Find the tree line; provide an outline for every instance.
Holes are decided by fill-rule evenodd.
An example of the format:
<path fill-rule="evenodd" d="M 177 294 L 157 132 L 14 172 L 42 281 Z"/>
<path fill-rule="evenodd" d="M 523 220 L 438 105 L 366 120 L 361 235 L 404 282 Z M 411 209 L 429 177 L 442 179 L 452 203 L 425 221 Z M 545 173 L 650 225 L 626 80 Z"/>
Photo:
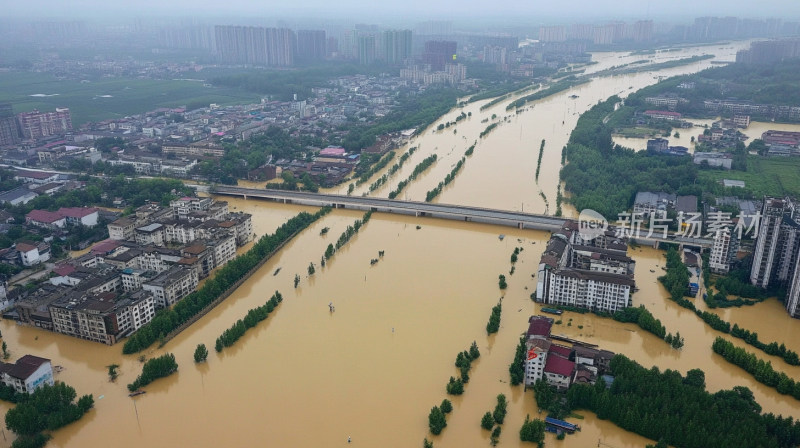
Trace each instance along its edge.
<path fill-rule="evenodd" d="M 539 91 L 516 100 L 508 105 L 505 109 L 508 111 L 522 107 L 527 103 L 542 99 L 576 86 L 589 82 L 589 79 L 580 79 L 572 75 L 570 75 L 552 84 L 545 89 Z"/>
<path fill-rule="evenodd" d="M 437 158 L 437 154 L 432 154 L 421 161 L 414 169 L 407 179 L 401 181 L 393 191 L 388 194 L 389 199 L 393 199 L 400 195 L 403 189 L 412 181 L 416 179 L 418 175 L 422 173 L 429 168 L 432 164 L 436 162 Z"/>
<path fill-rule="evenodd" d="M 232 260 L 220 269 L 214 277 L 206 280 L 202 288 L 190 294 L 177 303 L 171 308 L 166 308 L 159 311 L 150 322 L 143 326 L 126 341 L 123 347 L 123 354 L 136 353 L 150 346 L 157 340 L 164 337 L 172 331 L 198 314 L 240 280 L 246 277 L 249 273 L 253 269 L 281 245 L 330 211 L 330 207 L 325 207 L 313 214 L 302 212 L 290 219 L 282 225 L 272 234 L 267 234 L 263 236 L 245 253 Z"/>
<path fill-rule="evenodd" d="M 526 337 L 522 336 L 519 340 L 512 363 L 510 364 L 509 369 L 510 379 L 511 385 L 518 385 L 523 383 L 524 379 L 524 364 L 526 357 L 527 348 L 526 345 Z"/>
<path fill-rule="evenodd" d="M 486 127 L 484 131 L 483 131 L 479 134 L 479 138 L 483 138 L 484 137 L 487 135 L 498 126 L 498 123 L 492 123 Z"/>
<path fill-rule="evenodd" d="M 356 181 L 356 187 L 368 181 L 373 175 L 387 166 L 390 161 L 394 158 L 396 154 L 395 151 L 389 151 L 386 155 L 382 157 L 379 161 L 372 166 L 365 172 L 359 176 L 359 177 Z"/>
<path fill-rule="evenodd" d="M 129 391 L 133 392 L 149 384 L 157 379 L 168 376 L 177 371 L 178 367 L 174 354 L 167 353 L 159 357 L 150 359 L 144 364 L 142 372 L 133 382 L 127 385 Z"/>
<path fill-rule="evenodd" d="M 729 334 L 770 355 L 781 357 L 789 365 L 800 365 L 800 356 L 782 343 L 773 342 L 767 343 L 759 340 L 756 333 L 740 327 L 736 324 L 732 325 L 715 314 L 707 311 L 698 310 L 692 302 L 683 297 L 688 291 L 688 281 L 689 275 L 688 270 L 681 260 L 677 251 L 673 248 L 666 253 L 667 260 L 666 265 L 667 271 L 665 275 L 659 278 L 670 293 L 670 298 L 681 306 L 692 311 L 704 322 L 712 328 L 725 334 Z"/>
<path fill-rule="evenodd" d="M 499 394 L 496 398 L 497 402 L 493 412 L 488 410 L 483 416 L 480 423 L 482 428 L 491 431 L 490 440 L 490 444 L 495 447 L 499 441 L 499 437 L 501 432 L 501 426 L 504 422 L 507 411 L 507 401 L 504 394 Z"/>
<path fill-rule="evenodd" d="M 442 191 L 444 187 L 452 182 L 462 167 L 466 160 L 466 157 L 462 157 L 456 164 L 454 168 L 452 168 L 451 172 L 447 174 L 444 180 L 438 183 L 438 185 L 431 190 L 427 192 L 425 202 L 430 202 L 434 200 Z"/>
<path fill-rule="evenodd" d="M 62 382 L 56 382 L 53 386 L 46 384 L 39 387 L 31 394 L 21 394 L 16 399 L 17 405 L 6 413 L 5 419 L 6 427 L 16 433 L 19 437 L 10 445 L 14 448 L 35 447 L 44 447 L 50 436 L 42 432 L 46 430 L 53 431 L 78 420 L 94 406 L 93 395 L 84 395 L 74 402 L 77 395 L 75 389 Z"/>
<path fill-rule="evenodd" d="M 535 176 L 535 180 L 538 182 L 543 154 L 544 149 L 545 145 L 545 139 L 542 139 L 539 150 L 538 157 L 537 166 Z"/>
<path fill-rule="evenodd" d="M 269 315 L 283 300 L 282 295 L 276 290 L 272 297 L 263 305 L 249 310 L 245 317 L 239 320 L 221 334 L 217 339 L 215 343 L 215 350 L 220 353 L 224 347 L 230 347 L 250 329 L 254 327 L 260 322 L 266 319 Z"/>
<path fill-rule="evenodd" d="M 497 333 L 499 330 L 501 317 L 502 305 L 503 304 L 499 303 L 492 308 L 490 317 L 486 327 L 487 333 L 490 334 Z"/>
<path fill-rule="evenodd" d="M 405 163 L 412 154 L 416 151 L 417 147 L 411 147 L 409 151 L 403 154 L 400 158 L 388 171 L 375 181 L 369 186 L 369 191 L 370 193 L 376 190 L 387 182 Z M 354 185 L 352 183 L 348 191 L 348 194 L 351 194 L 354 189 Z"/>
<path fill-rule="evenodd" d="M 468 350 L 458 353 L 455 363 L 455 365 L 459 370 L 461 376 L 457 379 L 451 376 L 447 385 L 446 388 L 447 393 L 451 395 L 461 395 L 464 390 L 464 384 L 469 383 L 469 372 L 471 368 L 472 361 L 480 357 L 480 352 L 475 341 L 474 341 Z"/>
<path fill-rule="evenodd" d="M 326 261 L 331 259 L 339 249 L 341 249 L 352 237 L 356 235 L 363 226 L 370 220 L 373 211 L 366 211 L 362 218 L 354 221 L 353 225 L 348 225 L 347 227 L 339 237 L 336 242 L 335 247 L 332 243 L 328 245 L 321 259 Z"/>
<path fill-rule="evenodd" d="M 741 348 L 737 347 L 723 338 L 718 336 L 712 344 L 712 350 L 723 357 L 727 361 L 740 367 L 749 373 L 759 382 L 775 389 L 780 393 L 784 395 L 790 395 L 800 401 L 800 382 L 795 381 L 782 372 L 775 371 L 772 366 L 771 362 L 762 360 L 752 354 Z"/>
<path fill-rule="evenodd" d="M 713 394 L 705 391 L 705 376 L 701 369 L 692 369 L 683 377 L 679 372 L 669 369 L 662 372 L 656 367 L 647 369 L 618 353 L 612 360 L 610 366 L 614 380 L 609 386 L 601 379 L 593 386 L 575 383 L 567 392 L 567 405 L 572 409 L 587 409 L 596 413 L 598 418 L 610 420 L 625 430 L 680 448 L 698 448 L 744 446 L 775 447 L 794 447 L 800 444 L 800 423 L 790 418 L 761 413 L 761 407 L 755 400 L 751 391 L 747 387 L 737 386 L 730 390 L 721 390 Z"/>

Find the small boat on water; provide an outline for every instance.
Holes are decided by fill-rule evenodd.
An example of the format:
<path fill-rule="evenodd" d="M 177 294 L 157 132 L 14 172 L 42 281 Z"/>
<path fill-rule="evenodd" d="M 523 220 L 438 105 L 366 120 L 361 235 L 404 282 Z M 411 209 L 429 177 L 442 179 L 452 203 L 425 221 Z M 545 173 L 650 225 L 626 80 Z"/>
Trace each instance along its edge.
<path fill-rule="evenodd" d="M 501 242 L 503 240 L 505 236 L 504 234 L 500 234 L 498 237 Z"/>
<path fill-rule="evenodd" d="M 145 390 L 139 389 L 135 391 L 130 393 L 129 396 L 130 397 L 139 396 L 137 395 L 145 394 L 146 392 Z"/>
<path fill-rule="evenodd" d="M 558 315 L 562 315 L 563 313 L 563 311 L 559 309 L 551 308 L 541 308 L 541 311 L 546 313 Z"/>
<path fill-rule="evenodd" d="M 274 271 L 273 276 L 275 276 L 280 272 L 281 268 L 282 267 L 279 267 Z"/>
<path fill-rule="evenodd" d="M 656 271 L 652 269 L 651 270 L 650 268 L 650 272 L 653 273 Z"/>

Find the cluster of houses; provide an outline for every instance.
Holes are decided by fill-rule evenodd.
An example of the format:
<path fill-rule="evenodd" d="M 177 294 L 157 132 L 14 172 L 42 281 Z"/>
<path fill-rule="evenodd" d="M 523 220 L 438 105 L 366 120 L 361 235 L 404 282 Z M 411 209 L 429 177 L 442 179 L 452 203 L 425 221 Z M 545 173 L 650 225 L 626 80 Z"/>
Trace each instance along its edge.
<path fill-rule="evenodd" d="M 594 346 L 565 338 L 554 338 L 551 334 L 554 319 L 544 316 L 536 315 L 529 318 L 529 327 L 526 334 L 525 386 L 531 386 L 538 381 L 543 380 L 560 391 L 568 389 L 571 384 L 595 384 L 598 378 L 602 377 L 608 385 L 614 380 L 605 373 L 609 371 L 609 364 L 614 355 L 613 352 L 598 349 Z M 556 340 L 571 343 L 571 346 L 561 345 Z"/>
<path fill-rule="evenodd" d="M 171 202 L 169 207 L 148 204 L 138 208 L 132 215 L 118 219 L 108 225 L 110 238 L 94 245 L 88 253 L 54 266 L 49 282 L 32 291 L 15 290 L 14 309 L 3 316 L 37 327 L 111 345 L 134 332 L 152 319 L 158 309 L 171 306 L 196 289 L 200 279 L 207 277 L 212 271 L 235 258 L 237 248 L 249 242 L 253 237 L 251 215 L 239 212 L 229 212 L 227 202 L 216 202 L 209 198 L 185 197 Z"/>

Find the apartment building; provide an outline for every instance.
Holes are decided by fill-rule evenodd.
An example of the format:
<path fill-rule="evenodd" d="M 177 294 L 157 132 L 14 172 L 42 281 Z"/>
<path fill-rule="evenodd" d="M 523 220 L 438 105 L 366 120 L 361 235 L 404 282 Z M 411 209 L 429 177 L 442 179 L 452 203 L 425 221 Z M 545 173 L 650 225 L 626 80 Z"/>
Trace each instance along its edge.
<path fill-rule="evenodd" d="M 155 299 L 155 304 L 156 308 L 164 308 L 172 305 L 196 289 L 198 282 L 197 272 L 193 269 L 180 266 L 173 266 L 168 270 L 142 284 L 143 289 L 152 293 Z"/>

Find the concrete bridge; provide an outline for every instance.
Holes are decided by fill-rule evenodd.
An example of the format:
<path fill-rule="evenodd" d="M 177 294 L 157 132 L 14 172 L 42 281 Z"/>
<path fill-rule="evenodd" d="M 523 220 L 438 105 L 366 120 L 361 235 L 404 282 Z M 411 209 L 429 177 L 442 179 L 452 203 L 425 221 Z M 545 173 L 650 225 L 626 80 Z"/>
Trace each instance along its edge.
<path fill-rule="evenodd" d="M 556 231 L 562 228 L 565 218 L 511 211 L 447 204 L 420 202 L 380 198 L 278 190 L 256 189 L 228 186 L 216 186 L 210 189 L 199 186 L 193 187 L 218 195 L 268 200 L 278 202 L 322 207 L 323 206 L 410 215 L 498 225 L 526 229 Z M 671 238 L 649 237 L 638 237 L 634 240 L 641 245 L 655 245 L 660 242 L 664 242 L 700 248 L 711 248 L 713 239 L 679 237 Z"/>

